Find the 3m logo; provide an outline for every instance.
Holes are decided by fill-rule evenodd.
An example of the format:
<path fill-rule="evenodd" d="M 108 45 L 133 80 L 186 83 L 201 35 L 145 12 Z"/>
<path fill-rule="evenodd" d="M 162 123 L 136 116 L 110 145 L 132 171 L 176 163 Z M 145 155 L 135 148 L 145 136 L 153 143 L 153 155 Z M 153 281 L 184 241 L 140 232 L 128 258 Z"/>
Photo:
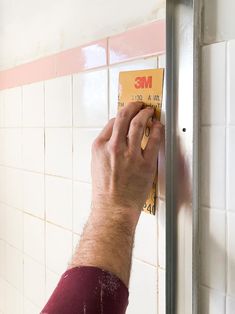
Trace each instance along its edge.
<path fill-rule="evenodd" d="M 136 89 L 152 88 L 152 76 L 147 76 L 149 77 L 143 76 L 145 77 L 136 77 L 135 80 L 135 85 L 134 85 Z"/>

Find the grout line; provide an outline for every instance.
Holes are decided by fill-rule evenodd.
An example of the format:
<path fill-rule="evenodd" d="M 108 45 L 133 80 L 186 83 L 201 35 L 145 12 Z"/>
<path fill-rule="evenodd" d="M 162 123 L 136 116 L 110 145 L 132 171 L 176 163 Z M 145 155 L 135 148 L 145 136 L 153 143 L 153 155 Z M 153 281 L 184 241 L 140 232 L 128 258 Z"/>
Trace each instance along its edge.
<path fill-rule="evenodd" d="M 225 134 L 225 155 L 226 153 L 225 162 L 225 213 L 225 293 L 227 297 L 228 287 L 228 211 L 227 213 L 228 205 L 228 188 L 227 190 L 228 184 L 228 149 L 229 145 L 228 140 L 229 140 L 228 135 L 228 127 L 227 129 L 228 123 L 228 89 L 227 91 L 228 85 L 228 45 L 226 41 L 225 48 L 225 127 L 226 125 Z M 225 314 L 227 311 L 227 303 L 225 299 Z"/>
<path fill-rule="evenodd" d="M 45 176 L 46 168 L 46 141 L 45 124 L 46 116 L 45 118 L 46 112 L 46 92 L 45 81 L 43 81 L 43 111 L 44 109 L 43 115 L 44 119 L 43 120 L 44 140 L 44 182 L 44 215 L 43 219 L 44 223 L 44 299 L 46 302 L 46 286 L 47 282 L 46 269 L 46 258 L 47 260 L 46 251 L 46 244 L 47 246 L 46 239 L 46 174 Z"/>

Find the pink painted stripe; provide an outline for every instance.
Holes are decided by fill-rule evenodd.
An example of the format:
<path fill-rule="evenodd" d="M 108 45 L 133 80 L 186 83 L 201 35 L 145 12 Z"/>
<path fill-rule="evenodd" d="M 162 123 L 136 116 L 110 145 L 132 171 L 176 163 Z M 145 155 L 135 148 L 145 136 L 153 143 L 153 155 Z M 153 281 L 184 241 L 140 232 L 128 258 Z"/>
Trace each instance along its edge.
<path fill-rule="evenodd" d="M 165 20 L 160 20 L 146 25 L 135 28 L 124 33 L 110 38 L 91 43 L 90 44 L 75 48 L 36 60 L 32 62 L 20 65 L 11 69 L 5 70 L 0 72 L 0 90 L 28 84 L 53 78 L 83 71 L 108 65 L 107 61 L 109 58 L 109 64 L 113 64 L 126 61 L 137 58 L 165 53 Z"/>
<path fill-rule="evenodd" d="M 140 57 L 152 55 L 157 54 L 161 54 L 165 52 L 165 20 L 158 20 L 160 21 L 153 22 L 147 25 L 136 28 L 128 31 L 119 35 L 113 37 L 109 39 L 109 60 L 110 64 L 113 64 L 126 61 Z"/>

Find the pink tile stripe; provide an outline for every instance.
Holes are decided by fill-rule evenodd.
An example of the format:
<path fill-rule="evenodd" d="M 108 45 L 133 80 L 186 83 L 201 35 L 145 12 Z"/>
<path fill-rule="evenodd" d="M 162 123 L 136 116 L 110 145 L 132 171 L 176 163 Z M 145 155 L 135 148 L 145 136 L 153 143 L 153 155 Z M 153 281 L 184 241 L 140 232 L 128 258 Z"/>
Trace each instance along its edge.
<path fill-rule="evenodd" d="M 160 20 L 128 31 L 120 35 L 114 36 L 109 39 L 109 60 L 110 64 L 113 64 L 133 59 L 140 57 L 153 55 L 156 54 L 161 54 L 165 52 L 165 20 Z"/>
<path fill-rule="evenodd" d="M 147 56 L 161 54 L 165 52 L 165 20 L 160 20 L 127 31 L 119 35 L 108 38 L 79 47 L 75 48 L 46 57 L 24 64 L 17 66 L 11 69 L 5 70 L 0 72 L 0 90 L 28 84 L 74 73 L 109 65 Z"/>

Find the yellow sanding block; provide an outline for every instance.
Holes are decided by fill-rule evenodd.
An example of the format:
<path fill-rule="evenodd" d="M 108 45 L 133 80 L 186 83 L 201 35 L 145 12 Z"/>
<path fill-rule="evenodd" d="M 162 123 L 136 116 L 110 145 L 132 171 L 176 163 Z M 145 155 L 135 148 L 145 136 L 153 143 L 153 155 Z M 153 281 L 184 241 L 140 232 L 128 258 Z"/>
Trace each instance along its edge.
<path fill-rule="evenodd" d="M 155 110 L 155 115 L 158 121 L 159 119 L 160 121 L 162 105 L 163 91 L 164 69 L 148 69 L 150 70 L 128 71 L 124 72 L 120 72 L 119 77 L 119 85 L 118 106 L 118 110 L 129 103 L 138 101 L 142 102 L 146 104 L 146 106 L 152 106 Z M 157 172 L 151 190 L 143 208 L 143 211 L 155 215 L 158 205 L 157 177 Z M 147 143 L 150 129 L 146 128 L 142 141 L 141 146 L 143 150 Z"/>

